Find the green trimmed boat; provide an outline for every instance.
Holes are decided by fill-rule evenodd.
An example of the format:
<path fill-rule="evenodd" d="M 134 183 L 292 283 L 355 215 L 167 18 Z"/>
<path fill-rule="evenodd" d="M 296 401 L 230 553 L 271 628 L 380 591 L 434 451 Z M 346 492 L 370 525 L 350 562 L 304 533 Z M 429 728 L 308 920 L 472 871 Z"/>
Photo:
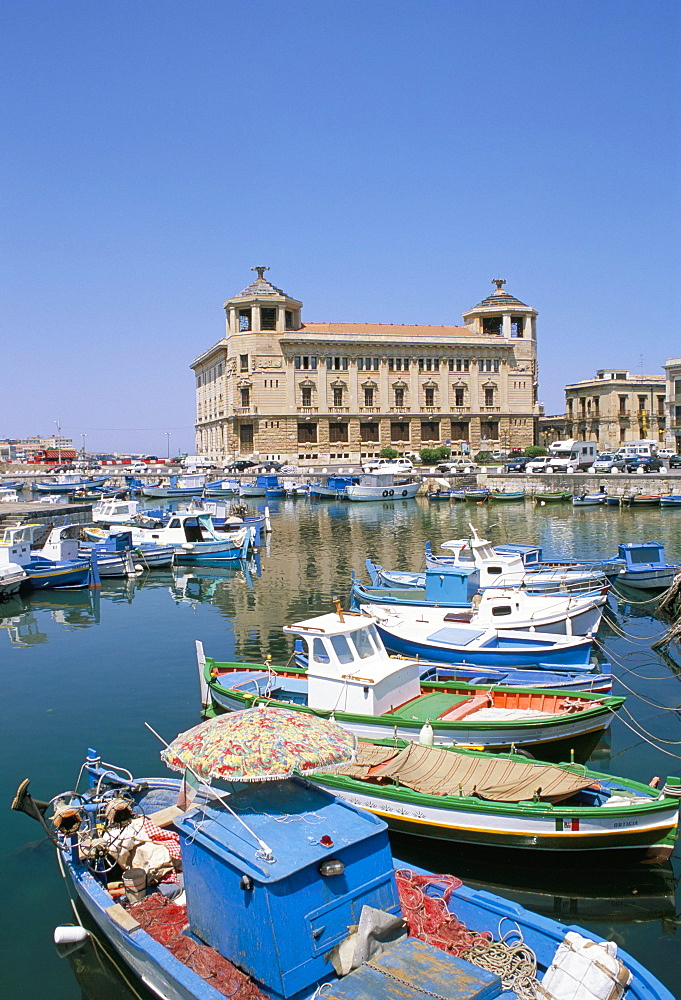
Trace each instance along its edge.
<path fill-rule="evenodd" d="M 669 777 L 662 791 L 640 782 L 594 771 L 573 763 L 551 764 L 530 759 L 517 753 L 491 754 L 474 750 L 384 740 L 370 743 L 360 742 L 355 762 L 337 772 L 315 776 L 313 780 L 350 802 L 382 817 L 395 832 L 485 846 L 522 849 L 535 848 L 551 852 L 634 851 L 655 862 L 669 859 L 677 837 L 681 778 Z"/>
<path fill-rule="evenodd" d="M 420 739 L 423 728 L 430 729 L 438 743 L 472 746 L 497 751 L 518 747 L 542 747 L 542 756 L 562 760 L 573 748 L 585 760 L 625 699 L 580 691 L 567 693 L 561 690 L 471 684 L 455 681 L 435 682 L 421 678 L 421 664 L 416 660 L 388 656 L 373 617 L 345 612 L 322 615 L 284 627 L 284 632 L 302 639 L 300 652 L 306 657 L 307 668 L 217 661 L 204 655 L 202 643 L 196 643 L 204 715 L 243 709 L 259 703 L 330 718 L 364 738 L 373 741 L 392 737 L 409 741 Z"/>
<path fill-rule="evenodd" d="M 547 503 L 567 501 L 572 499 L 573 494 L 571 490 L 558 490 L 554 491 L 542 491 L 533 493 L 532 499 L 538 503 Z"/>
<path fill-rule="evenodd" d="M 491 501 L 504 502 L 511 502 L 524 501 L 526 496 L 526 491 L 524 490 L 516 490 L 512 491 L 508 490 L 492 490 L 487 498 Z"/>

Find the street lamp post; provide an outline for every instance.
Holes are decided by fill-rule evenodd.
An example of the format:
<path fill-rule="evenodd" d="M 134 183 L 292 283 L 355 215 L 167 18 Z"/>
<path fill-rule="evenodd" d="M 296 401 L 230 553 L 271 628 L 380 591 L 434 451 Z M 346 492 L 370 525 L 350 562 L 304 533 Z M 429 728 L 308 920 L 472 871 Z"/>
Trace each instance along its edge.
<path fill-rule="evenodd" d="M 165 432 L 167 439 L 167 457 L 169 460 L 170 456 L 170 440 L 171 432 Z"/>
<path fill-rule="evenodd" d="M 81 458 L 84 462 L 85 458 L 85 438 L 87 437 L 87 433 L 81 433 L 82 443 L 81 456 Z"/>
<path fill-rule="evenodd" d="M 54 422 L 57 428 L 57 440 L 58 460 L 58 464 L 61 465 L 61 427 L 59 421 L 55 420 Z"/>

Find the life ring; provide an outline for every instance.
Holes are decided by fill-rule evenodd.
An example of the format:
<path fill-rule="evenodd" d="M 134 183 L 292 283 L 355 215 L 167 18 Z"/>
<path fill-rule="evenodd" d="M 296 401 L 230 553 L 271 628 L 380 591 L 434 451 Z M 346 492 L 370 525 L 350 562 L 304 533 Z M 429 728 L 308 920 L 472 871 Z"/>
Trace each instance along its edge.
<path fill-rule="evenodd" d="M 387 498 L 389 496 L 389 492 L 386 488 L 386 490 L 384 490 L 382 494 L 383 498 Z"/>
<path fill-rule="evenodd" d="M 402 492 L 402 497 L 406 497 L 408 494 L 408 492 L 405 488 Z"/>

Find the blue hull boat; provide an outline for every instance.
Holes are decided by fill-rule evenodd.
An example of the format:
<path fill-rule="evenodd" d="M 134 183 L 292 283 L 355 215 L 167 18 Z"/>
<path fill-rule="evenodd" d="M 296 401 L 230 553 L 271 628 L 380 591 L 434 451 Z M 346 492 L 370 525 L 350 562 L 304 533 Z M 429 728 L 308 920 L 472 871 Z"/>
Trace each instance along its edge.
<path fill-rule="evenodd" d="M 91 573 L 90 559 L 61 561 L 54 561 L 35 557 L 22 567 L 27 575 L 26 586 L 31 589 L 81 588 L 89 586 Z"/>
<path fill-rule="evenodd" d="M 489 892 L 466 887 L 458 878 L 403 866 L 391 853 L 384 821 L 302 779 L 235 785 L 227 795 L 202 785 L 191 804 L 182 781 L 155 777 L 136 778 L 127 769 L 106 764 L 91 749 L 81 770 L 89 786 L 53 797 L 54 816 L 48 820 L 28 791 L 28 779 L 20 784 L 11 807 L 38 821 L 54 843 L 70 894 L 79 900 L 109 944 L 155 995 L 180 1000 L 224 1000 L 224 995 L 279 1000 L 307 1000 L 322 996 L 331 1000 L 422 1000 L 424 995 L 457 1000 L 498 1000 L 531 995 L 560 996 L 558 982 L 587 974 L 595 996 L 616 996 L 615 984 L 626 987 L 626 1000 L 673 1000 L 672 994 L 633 956 L 588 931 L 542 916 Z M 141 864 L 125 868 L 118 843 L 124 829 L 144 829 L 144 842 L 128 855 Z M 74 949 L 89 936 L 85 928 L 69 926 L 54 932 L 58 947 Z M 513 950 L 503 945 L 512 930 L 512 946 L 524 945 L 530 962 L 514 969 Z M 504 984 L 490 962 L 493 952 L 508 959 Z M 152 854 L 169 860 L 154 869 L 147 859 Z"/>
<path fill-rule="evenodd" d="M 36 492 L 49 494 L 66 494 L 85 489 L 95 489 L 101 486 L 109 480 L 110 476 L 105 476 L 86 478 L 68 474 L 55 477 L 52 481 L 45 481 L 35 482 L 31 484 L 31 488 Z"/>

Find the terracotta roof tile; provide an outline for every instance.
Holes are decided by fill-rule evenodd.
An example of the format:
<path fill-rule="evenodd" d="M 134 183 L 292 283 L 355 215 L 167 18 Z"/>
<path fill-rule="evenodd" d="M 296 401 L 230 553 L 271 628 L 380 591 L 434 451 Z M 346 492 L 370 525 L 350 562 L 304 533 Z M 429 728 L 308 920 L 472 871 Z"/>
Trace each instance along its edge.
<path fill-rule="evenodd" d="M 383 335 L 399 337 L 417 337 L 421 335 L 439 337 L 451 337 L 470 336 L 474 335 L 470 329 L 464 326 L 437 326 L 423 325 L 338 322 L 340 323 L 322 322 L 305 322 L 299 332 L 309 333 L 354 334 L 359 337 L 374 335 L 379 336 Z"/>

